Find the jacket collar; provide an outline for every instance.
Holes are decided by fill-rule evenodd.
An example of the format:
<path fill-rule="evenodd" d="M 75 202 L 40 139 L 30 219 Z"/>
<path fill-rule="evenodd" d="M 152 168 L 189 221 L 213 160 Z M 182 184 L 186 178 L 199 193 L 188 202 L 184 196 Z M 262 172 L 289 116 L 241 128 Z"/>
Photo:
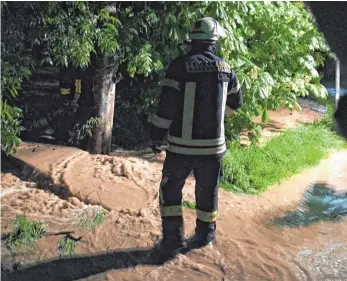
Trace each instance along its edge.
<path fill-rule="evenodd" d="M 202 42 L 197 42 L 193 44 L 188 54 L 191 55 L 198 54 L 206 52 L 209 52 L 214 53 L 216 49 L 216 43 L 214 42 L 200 41 Z"/>

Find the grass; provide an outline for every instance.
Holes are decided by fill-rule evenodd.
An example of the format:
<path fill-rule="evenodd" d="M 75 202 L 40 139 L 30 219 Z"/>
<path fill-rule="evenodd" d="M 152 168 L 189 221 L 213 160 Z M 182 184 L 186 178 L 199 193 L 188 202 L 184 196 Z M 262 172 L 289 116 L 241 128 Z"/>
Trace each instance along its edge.
<path fill-rule="evenodd" d="M 196 209 L 196 207 L 195 203 L 190 201 L 184 200 L 182 204 L 182 206 L 189 209 L 194 210 Z"/>
<path fill-rule="evenodd" d="M 265 190 L 270 186 L 279 182 L 288 177 L 301 172 L 305 168 L 319 164 L 320 160 L 328 155 L 332 149 L 338 149 L 346 147 L 346 143 L 330 129 L 333 127 L 332 116 L 332 110 L 320 120 L 312 124 L 303 124 L 293 129 L 287 130 L 282 134 L 269 140 L 264 146 L 252 145 L 249 147 L 236 146 L 229 148 L 228 152 L 223 161 L 223 175 L 221 183 L 221 187 L 229 191 L 257 194 Z"/>
<path fill-rule="evenodd" d="M 6 246 L 9 248 L 13 248 L 22 245 L 30 245 L 41 238 L 45 232 L 45 225 L 41 222 L 36 222 L 28 219 L 24 216 L 17 216 L 12 223 L 12 230 L 6 238 Z"/>
<path fill-rule="evenodd" d="M 65 235 L 59 242 L 58 248 L 59 254 L 59 256 L 72 256 L 75 254 L 75 250 L 77 242 L 75 239 L 74 239 L 69 235 Z"/>
<path fill-rule="evenodd" d="M 96 227 L 102 224 L 104 220 L 105 214 L 105 210 L 98 206 L 96 207 L 88 208 L 83 211 L 79 216 L 76 224 L 79 226 L 86 227 L 93 231 L 97 228 Z"/>
<path fill-rule="evenodd" d="M 99 210 L 95 215 L 93 220 L 91 224 L 91 229 L 94 230 L 95 228 L 103 223 L 104 217 L 105 215 L 104 210 Z"/>
<path fill-rule="evenodd" d="M 41 222 L 38 222 L 27 219 L 25 216 L 17 216 L 12 222 L 12 229 L 10 233 L 6 236 L 5 243 L 11 254 L 14 265 L 19 263 L 16 262 L 16 257 L 15 248 L 22 245 L 31 246 L 44 235 L 48 233 L 45 232 L 45 224 Z M 75 251 L 76 244 L 79 239 L 74 239 L 70 234 L 66 234 L 60 241 L 58 246 L 59 256 L 74 255 Z M 94 228 L 98 225 L 102 223 L 103 219 L 103 212 L 98 212 L 95 216 L 93 221 L 90 223 L 90 227 Z M 38 260 L 40 260 L 44 257 L 39 256 Z"/>

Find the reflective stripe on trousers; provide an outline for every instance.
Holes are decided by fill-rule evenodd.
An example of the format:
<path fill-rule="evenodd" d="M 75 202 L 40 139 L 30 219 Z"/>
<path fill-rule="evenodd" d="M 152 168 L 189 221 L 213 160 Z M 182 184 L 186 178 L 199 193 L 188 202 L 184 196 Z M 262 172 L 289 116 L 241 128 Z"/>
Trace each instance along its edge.
<path fill-rule="evenodd" d="M 211 223 L 216 222 L 217 216 L 217 211 L 212 212 L 208 212 L 202 211 L 197 209 L 196 211 L 197 215 L 197 218 L 202 221 L 205 222 Z"/>
<path fill-rule="evenodd" d="M 70 89 L 68 88 L 61 88 L 60 91 L 61 95 L 69 95 L 70 93 Z"/>
<path fill-rule="evenodd" d="M 75 93 L 77 94 L 81 94 L 82 92 L 82 88 L 81 81 L 80 79 L 76 79 L 75 82 Z"/>
<path fill-rule="evenodd" d="M 173 206 L 160 206 L 160 212 L 162 217 L 180 216 L 182 216 L 182 206 L 180 205 L 177 205 Z"/>

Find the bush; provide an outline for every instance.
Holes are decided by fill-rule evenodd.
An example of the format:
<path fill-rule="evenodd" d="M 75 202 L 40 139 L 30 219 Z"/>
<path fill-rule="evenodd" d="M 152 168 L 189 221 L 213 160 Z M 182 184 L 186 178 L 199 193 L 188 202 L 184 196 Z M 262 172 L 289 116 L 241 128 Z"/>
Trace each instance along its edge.
<path fill-rule="evenodd" d="M 1 150 L 4 151 L 7 155 L 16 153 L 16 147 L 22 142 L 18 136 L 21 130 L 21 122 L 22 112 L 20 108 L 10 106 L 6 102 L 1 99 Z"/>
<path fill-rule="evenodd" d="M 121 147 L 125 149 L 139 149 L 144 147 L 148 144 L 149 140 L 149 133 L 147 125 L 147 117 L 143 114 L 138 114 L 136 106 L 128 106 L 122 105 L 116 110 L 115 115 L 113 130 L 113 144 Z"/>
<path fill-rule="evenodd" d="M 12 230 L 9 234 L 6 239 L 6 244 L 8 248 L 16 247 L 23 244 L 25 245 L 29 245 L 33 243 L 44 235 L 45 231 L 45 225 L 42 223 L 29 220 L 24 216 L 17 216 L 12 223 Z"/>

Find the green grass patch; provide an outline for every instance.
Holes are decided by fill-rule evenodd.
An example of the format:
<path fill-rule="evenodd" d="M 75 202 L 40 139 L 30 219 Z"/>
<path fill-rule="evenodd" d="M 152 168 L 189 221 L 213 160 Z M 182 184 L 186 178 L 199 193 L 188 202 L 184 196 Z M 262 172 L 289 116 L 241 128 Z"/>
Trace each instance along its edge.
<path fill-rule="evenodd" d="M 58 248 L 59 256 L 72 256 L 75 254 L 75 250 L 77 242 L 75 239 L 74 239 L 69 235 L 65 235 L 59 242 Z"/>
<path fill-rule="evenodd" d="M 317 165 L 321 159 L 327 156 L 332 149 L 337 149 L 346 148 L 346 144 L 344 140 L 338 136 L 331 130 L 332 124 L 331 111 L 320 120 L 312 124 L 303 124 L 293 129 L 287 130 L 282 134 L 269 140 L 264 146 L 252 145 L 248 147 L 235 146 L 228 149 L 228 153 L 223 160 L 223 175 L 221 183 L 221 187 L 229 191 L 257 194 L 265 190 L 270 186 L 279 182 L 288 177 L 301 172 L 305 168 Z"/>
<path fill-rule="evenodd" d="M 77 220 L 76 225 L 89 228 L 92 232 L 93 231 L 97 228 L 96 227 L 102 224 L 104 220 L 105 216 L 105 212 L 103 208 L 96 206 L 98 207 L 87 208 L 80 214 Z"/>
<path fill-rule="evenodd" d="M 22 245 L 30 245 L 41 238 L 45 232 L 45 227 L 44 223 L 40 222 L 33 221 L 28 219 L 24 216 L 17 216 L 12 222 L 12 229 L 6 238 L 6 246 L 9 248 L 13 248 Z"/>
<path fill-rule="evenodd" d="M 182 204 L 183 206 L 183 207 L 193 210 L 197 209 L 196 208 L 196 207 L 195 203 L 190 201 L 184 200 Z"/>
<path fill-rule="evenodd" d="M 95 215 L 93 220 L 91 224 L 91 229 L 94 230 L 95 228 L 103 223 L 105 214 L 104 211 L 105 210 L 99 210 Z"/>

